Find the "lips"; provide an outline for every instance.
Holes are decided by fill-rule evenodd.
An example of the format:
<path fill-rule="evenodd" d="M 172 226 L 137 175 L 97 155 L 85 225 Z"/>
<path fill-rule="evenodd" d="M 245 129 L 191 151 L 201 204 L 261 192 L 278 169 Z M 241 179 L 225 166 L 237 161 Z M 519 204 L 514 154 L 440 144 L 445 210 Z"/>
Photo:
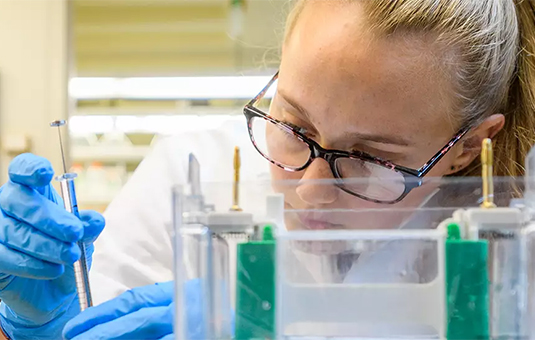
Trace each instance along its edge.
<path fill-rule="evenodd" d="M 296 214 L 304 229 L 315 230 L 324 230 L 343 229 L 343 225 L 334 223 L 332 223 L 332 218 L 329 218 L 328 214 L 323 213 L 319 212 L 297 212 Z"/>
<path fill-rule="evenodd" d="M 303 225 L 304 225 L 306 229 L 315 230 L 325 230 L 336 229 L 337 227 L 338 226 L 324 221 L 315 220 L 311 219 L 304 219 L 302 220 L 301 221 Z"/>
<path fill-rule="evenodd" d="M 297 210 L 287 203 L 285 207 L 287 212 L 286 217 L 289 230 L 336 230 L 347 229 L 344 224 L 334 223 L 333 212 L 328 213 L 320 210 Z M 334 241 L 303 241 L 293 240 L 291 247 L 302 252 L 317 255 L 336 255 L 347 252 L 348 250 L 352 249 L 347 241 L 338 240 Z"/>

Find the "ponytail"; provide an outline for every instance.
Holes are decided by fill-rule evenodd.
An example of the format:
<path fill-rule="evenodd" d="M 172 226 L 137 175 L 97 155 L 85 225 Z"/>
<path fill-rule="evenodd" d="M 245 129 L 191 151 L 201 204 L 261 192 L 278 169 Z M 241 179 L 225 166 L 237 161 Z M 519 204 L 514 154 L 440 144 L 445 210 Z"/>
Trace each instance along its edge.
<path fill-rule="evenodd" d="M 516 72 L 509 89 L 507 100 L 504 107 L 505 121 L 504 129 L 494 138 L 495 150 L 495 172 L 497 176 L 523 176 L 525 159 L 530 149 L 535 143 L 535 0 L 515 0 L 519 31 L 519 49 L 516 67 Z"/>
<path fill-rule="evenodd" d="M 503 113 L 505 117 L 505 126 L 494 138 L 494 171 L 497 176 L 523 176 L 525 159 L 530 149 L 535 143 L 535 0 L 446 0 L 442 1 L 426 0 L 354 0 L 363 3 L 372 28 L 387 35 L 398 31 L 421 32 L 435 31 L 447 46 L 458 46 L 465 52 L 459 56 L 455 72 L 461 108 L 458 113 L 462 124 L 473 124 L 482 121 L 491 114 Z M 467 167 L 453 176 L 481 176 L 481 165 L 479 156 Z M 297 4 L 289 17 L 287 28 L 287 34 L 292 31 L 299 13 L 307 0 L 297 0 Z"/>

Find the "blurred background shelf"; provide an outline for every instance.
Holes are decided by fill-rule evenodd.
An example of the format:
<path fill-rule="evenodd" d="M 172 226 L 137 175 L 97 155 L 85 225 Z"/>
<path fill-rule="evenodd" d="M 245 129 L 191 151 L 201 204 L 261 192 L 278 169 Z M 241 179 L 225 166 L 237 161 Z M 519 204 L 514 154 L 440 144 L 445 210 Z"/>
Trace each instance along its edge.
<path fill-rule="evenodd" d="M 285 13 L 291 5 L 285 0 L 72 0 L 71 5 L 72 21 L 72 53 L 75 72 L 70 75 L 69 92 L 72 103 L 69 114 L 70 160 L 73 170 L 79 173 L 78 183 L 79 203 L 82 207 L 103 211 L 126 182 L 160 136 L 209 129 L 217 129 L 230 120 L 246 121 L 242 114 L 243 106 L 261 90 L 278 68 L 279 45 L 283 32 Z"/>
<path fill-rule="evenodd" d="M 95 161 L 104 162 L 140 162 L 150 151 L 150 146 L 132 146 L 128 147 L 120 146 L 73 146 L 71 152 L 71 156 L 74 162 L 79 162 L 79 163 Z"/>
<path fill-rule="evenodd" d="M 284 15 L 291 4 L 286 0 L 246 0 L 242 1 L 220 0 L 74 0 L 72 5 L 73 23 L 74 56 L 76 65 L 76 77 L 99 76 L 112 77 L 190 75 L 230 75 L 256 73 L 270 67 L 276 68 L 278 63 L 279 43 L 283 33 Z"/>
<path fill-rule="evenodd" d="M 243 106 L 260 91 L 278 68 L 286 14 L 292 4 L 290 0 L 78 0 L 24 1 L 0 1 L 1 89 L 0 111 L 2 115 L 0 153 L 0 177 L 7 182 L 8 163 L 20 153 L 31 152 L 49 159 L 55 169 L 63 168 L 57 132 L 48 125 L 52 120 L 67 119 L 69 130 L 63 133 L 68 169 L 78 173 L 78 199 L 81 206 L 96 206 L 101 212 L 127 181 L 156 140 L 161 136 L 221 127 L 224 122 L 235 119 L 245 122 L 242 112 Z"/>

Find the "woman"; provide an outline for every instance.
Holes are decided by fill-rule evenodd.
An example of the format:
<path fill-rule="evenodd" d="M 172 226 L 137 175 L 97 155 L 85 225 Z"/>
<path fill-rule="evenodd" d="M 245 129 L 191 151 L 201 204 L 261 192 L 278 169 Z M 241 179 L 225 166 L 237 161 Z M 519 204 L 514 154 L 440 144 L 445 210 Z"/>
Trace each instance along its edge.
<path fill-rule="evenodd" d="M 277 93 L 268 117 L 255 109 L 255 100 L 244 111 L 250 121 L 259 120 L 264 128 L 253 130 L 268 137 L 277 132 L 287 133 L 285 141 L 264 148 L 259 144 L 259 151 L 272 162 L 271 172 L 273 179 L 318 179 L 366 175 L 394 183 L 395 187 L 376 187 L 370 190 L 355 186 L 321 186 L 305 180 L 295 187 L 284 191 L 288 208 L 320 209 L 336 206 L 361 207 L 367 204 L 417 202 L 418 191 L 407 187 L 404 178 L 420 180 L 422 176 L 479 175 L 479 145 L 484 138 L 493 138 L 495 145 L 496 175 L 522 176 L 524 156 L 535 141 L 535 16 L 532 1 L 510 0 L 365 0 L 328 1 L 300 0 L 290 14 L 283 46 Z M 66 337 L 90 338 L 97 333 L 112 338 L 125 334 L 131 337 L 161 338 L 172 332 L 168 321 L 170 296 L 163 293 L 160 285 L 142 288 L 96 308 L 72 321 L 66 329 Z M 123 196 L 118 197 L 129 202 L 148 200 L 148 192 L 164 192 L 169 188 L 154 185 L 154 170 L 176 168 L 176 160 L 162 156 L 143 165 Z M 122 249 L 124 257 L 144 254 L 145 259 L 151 257 L 151 251 L 146 249 L 145 236 L 166 235 L 165 227 L 138 232 Z M 112 245 L 111 234 L 127 235 L 129 231 L 113 224 L 127 217 L 147 216 L 142 209 L 126 211 L 116 202 L 107 214 L 110 234 L 102 240 Z M 11 334 L 17 333 L 18 311 L 28 320 L 27 310 L 13 303 L 13 308 L 2 312 L 2 327 Z M 331 221 L 325 218 L 305 218 L 296 228 L 322 229 L 345 226 L 345 222 Z M 149 281 L 162 281 L 161 271 L 173 272 L 170 260 L 155 273 L 136 274 Z M 8 207 L 4 198 L 2 208 L 8 220 L 20 216 L 12 212 L 14 201 Z M 64 313 L 47 323 L 63 325 L 71 314 Z M 107 257 L 106 250 L 96 257 L 96 263 L 121 261 Z M 219 165 L 208 157 L 200 162 L 205 168 L 214 169 Z M 38 331 L 40 323 L 36 322 L 25 334 Z M 31 317 L 39 321 L 42 312 L 35 312 Z M 132 281 L 122 280 L 126 287 L 132 287 Z M 110 266 L 105 275 L 119 275 L 110 270 Z M 144 186 L 147 192 L 132 189 Z M 33 184 L 22 180 L 22 187 Z M 7 183 L 13 195 L 13 183 Z M 118 271 L 135 270 L 116 267 Z M 441 156 L 439 163 L 434 155 Z"/>

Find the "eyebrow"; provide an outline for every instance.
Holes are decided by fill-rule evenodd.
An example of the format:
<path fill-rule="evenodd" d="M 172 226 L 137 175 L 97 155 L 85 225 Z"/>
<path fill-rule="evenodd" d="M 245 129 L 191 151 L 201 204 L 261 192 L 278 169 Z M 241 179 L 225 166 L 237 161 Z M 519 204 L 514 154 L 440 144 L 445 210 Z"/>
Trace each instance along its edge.
<path fill-rule="evenodd" d="M 375 134 L 357 133 L 351 133 L 350 135 L 351 137 L 359 140 L 373 142 L 383 144 L 387 144 L 403 146 L 410 146 L 409 141 L 402 137 L 394 136 L 379 135 Z M 278 90 L 278 94 L 286 103 L 294 108 L 301 114 L 310 120 L 310 116 L 307 110 L 306 110 L 293 99 L 282 92 Z"/>
<path fill-rule="evenodd" d="M 378 143 L 383 144 L 387 144 L 403 146 L 410 146 L 410 143 L 405 139 L 401 137 L 393 136 L 389 136 L 372 134 L 356 133 L 352 133 L 351 136 L 356 139 Z"/>
<path fill-rule="evenodd" d="M 310 116 L 307 110 L 305 109 L 294 100 L 282 92 L 283 91 L 278 90 L 278 95 L 288 104 L 294 108 L 301 114 L 307 118 L 310 119 Z"/>

